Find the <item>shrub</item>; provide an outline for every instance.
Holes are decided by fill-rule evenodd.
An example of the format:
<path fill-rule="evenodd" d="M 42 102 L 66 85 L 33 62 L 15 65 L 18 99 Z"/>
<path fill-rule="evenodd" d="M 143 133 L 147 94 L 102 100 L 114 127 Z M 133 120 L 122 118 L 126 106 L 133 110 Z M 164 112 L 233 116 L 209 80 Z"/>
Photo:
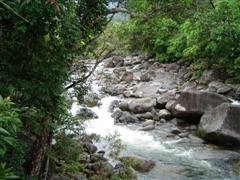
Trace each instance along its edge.
<path fill-rule="evenodd" d="M 3 99 L 1 95 L 0 98 L 0 179 L 8 179 L 16 177 L 14 174 L 14 169 L 21 169 L 21 164 L 19 164 L 15 162 L 15 166 L 14 168 L 10 166 L 12 162 L 13 161 L 6 158 L 6 157 L 17 149 L 19 144 L 19 140 L 17 138 L 17 134 L 19 131 L 21 127 L 21 122 L 19 118 L 18 111 L 19 111 L 10 100 L 10 98 L 7 98 Z"/>

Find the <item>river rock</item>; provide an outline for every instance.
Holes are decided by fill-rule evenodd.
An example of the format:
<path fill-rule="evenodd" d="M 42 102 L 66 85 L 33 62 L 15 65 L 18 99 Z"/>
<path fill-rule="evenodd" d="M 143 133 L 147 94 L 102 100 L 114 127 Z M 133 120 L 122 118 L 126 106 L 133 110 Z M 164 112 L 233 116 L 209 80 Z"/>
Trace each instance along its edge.
<path fill-rule="evenodd" d="M 216 70 L 205 70 L 202 75 L 200 79 L 197 81 L 201 84 L 202 84 L 206 85 L 210 82 L 216 79 L 217 79 L 218 73 L 217 74 Z"/>
<path fill-rule="evenodd" d="M 121 79 L 121 81 L 124 81 L 128 82 L 133 81 L 134 76 L 133 73 L 134 72 L 131 72 L 127 71 L 123 73 Z"/>
<path fill-rule="evenodd" d="M 188 70 L 185 66 L 182 66 L 179 71 L 179 73 L 178 73 L 180 77 L 184 77 L 189 71 Z"/>
<path fill-rule="evenodd" d="M 82 109 L 78 109 L 80 110 L 78 111 L 76 116 L 80 118 L 81 119 L 87 120 L 88 119 L 97 119 L 98 117 L 96 113 L 90 109 L 86 108 L 80 108 Z"/>
<path fill-rule="evenodd" d="M 148 131 L 152 130 L 156 128 L 156 125 L 155 124 L 152 124 L 148 125 L 139 129 L 139 130 L 144 131 Z"/>
<path fill-rule="evenodd" d="M 119 107 L 120 102 L 117 100 L 113 100 L 115 101 L 112 101 L 108 109 L 109 112 L 113 112 L 117 107 Z"/>
<path fill-rule="evenodd" d="M 113 73 L 117 75 L 117 76 L 122 75 L 125 71 L 126 73 L 126 67 L 117 67 L 119 68 L 114 68 Z"/>
<path fill-rule="evenodd" d="M 168 102 L 167 103 L 165 107 L 167 110 L 171 111 L 173 106 L 174 105 L 176 101 L 175 100 L 171 100 Z"/>
<path fill-rule="evenodd" d="M 203 131 L 203 135 L 207 140 L 224 145 L 235 144 L 240 145 L 240 123 L 239 119 L 240 111 L 240 105 L 234 105 L 227 103 L 225 103 L 218 106 L 210 111 L 205 113 L 201 119 L 199 129 L 200 127 L 200 131 Z"/>
<path fill-rule="evenodd" d="M 128 111 L 129 110 L 129 106 L 128 102 L 124 101 L 125 102 L 120 102 L 119 105 L 119 109 L 121 109 L 123 111 Z"/>
<path fill-rule="evenodd" d="M 154 125 L 155 123 L 155 121 L 153 120 L 147 120 L 141 125 L 144 127 L 151 125 Z"/>
<path fill-rule="evenodd" d="M 155 61 L 149 69 L 152 70 L 154 70 L 162 68 L 162 63 Z"/>
<path fill-rule="evenodd" d="M 197 83 L 195 82 L 188 81 L 186 82 L 181 86 L 183 87 L 180 87 L 180 90 L 183 91 L 195 91 L 197 88 Z"/>
<path fill-rule="evenodd" d="M 184 138 L 188 137 L 190 133 L 188 132 L 183 132 L 177 135 L 180 136 L 178 137 Z"/>
<path fill-rule="evenodd" d="M 144 82 L 147 82 L 151 80 L 152 79 L 152 75 L 148 72 L 143 73 L 140 77 L 140 80 Z"/>
<path fill-rule="evenodd" d="M 171 107 L 172 113 L 175 117 L 180 117 L 185 118 L 198 120 L 204 113 L 205 112 L 210 110 L 223 103 L 228 102 L 228 99 L 225 97 L 216 93 L 205 92 L 197 91 L 191 91 L 187 92 L 182 92 L 178 99 L 176 101 Z"/>
<path fill-rule="evenodd" d="M 188 138 L 191 140 L 191 143 L 196 144 L 202 144 L 206 142 L 202 139 L 203 138 L 197 137 L 197 136 L 193 134 L 189 134 Z"/>
<path fill-rule="evenodd" d="M 135 116 L 126 111 L 116 110 L 112 115 L 112 116 L 114 119 L 114 123 L 123 123 L 127 124 L 130 123 L 134 123 L 138 122 L 138 118 Z"/>
<path fill-rule="evenodd" d="M 143 96 L 143 92 L 139 91 L 138 92 L 130 90 L 125 91 L 123 93 L 124 97 L 140 98 L 144 97 Z"/>
<path fill-rule="evenodd" d="M 218 81 L 212 81 L 212 82 L 208 84 L 208 91 L 220 93 L 218 94 L 226 94 L 232 90 L 234 89 L 230 86 Z"/>
<path fill-rule="evenodd" d="M 156 99 L 154 98 L 143 98 L 139 99 L 135 99 L 131 100 L 128 104 L 128 111 L 135 113 L 140 113 L 151 112 L 154 108 L 156 105 Z"/>
<path fill-rule="evenodd" d="M 167 92 L 163 94 L 160 95 L 157 99 L 157 107 L 161 109 L 165 108 L 166 105 L 169 101 L 174 99 L 176 94 L 174 91 L 170 91 L 168 92 Z"/>
<path fill-rule="evenodd" d="M 93 171 L 98 174 L 111 174 L 113 173 L 113 169 L 114 169 L 112 165 L 108 162 L 104 161 L 99 161 L 88 165 L 87 168 Z"/>
<path fill-rule="evenodd" d="M 139 120 L 152 119 L 157 119 L 157 117 L 154 113 L 150 112 L 145 112 L 147 113 L 136 114 L 136 116 Z"/>
<path fill-rule="evenodd" d="M 108 160 L 104 157 L 103 156 L 103 155 L 98 153 L 96 154 L 91 154 L 90 159 L 91 163 L 94 163 L 100 161 L 106 161 Z"/>
<path fill-rule="evenodd" d="M 171 132 L 172 134 L 177 135 L 181 134 L 183 132 L 181 130 L 175 127 L 176 128 L 172 128 Z"/>
<path fill-rule="evenodd" d="M 158 117 L 161 119 L 162 118 L 167 120 L 171 119 L 172 116 L 170 112 L 166 109 L 161 109 L 158 113 Z"/>
<path fill-rule="evenodd" d="M 96 93 L 89 93 L 91 94 L 84 95 L 83 100 L 85 102 L 83 102 L 86 106 L 90 107 L 94 107 L 97 106 L 100 99 Z"/>
<path fill-rule="evenodd" d="M 180 69 L 180 66 L 176 63 L 171 63 L 169 64 L 165 64 L 165 68 L 167 72 L 170 71 L 177 73 Z"/>
<path fill-rule="evenodd" d="M 162 123 L 166 123 L 166 120 L 164 119 L 160 119 L 160 121 L 158 122 Z"/>
<path fill-rule="evenodd" d="M 117 66 L 123 66 L 124 64 L 124 58 L 120 56 L 114 56 L 110 58 L 105 62 L 104 67 L 109 68 L 113 68 Z"/>
<path fill-rule="evenodd" d="M 155 166 L 155 162 L 151 160 L 146 160 L 136 157 L 130 156 L 126 156 L 124 157 L 120 157 L 119 160 L 124 164 L 128 166 L 130 166 L 135 170 L 139 172 L 145 173 L 143 172 L 148 172 Z"/>
<path fill-rule="evenodd" d="M 102 91 L 113 96 L 115 96 L 123 94 L 123 92 L 124 92 L 126 88 L 125 85 L 119 84 L 115 85 L 109 85 L 105 87 L 102 88 Z"/>

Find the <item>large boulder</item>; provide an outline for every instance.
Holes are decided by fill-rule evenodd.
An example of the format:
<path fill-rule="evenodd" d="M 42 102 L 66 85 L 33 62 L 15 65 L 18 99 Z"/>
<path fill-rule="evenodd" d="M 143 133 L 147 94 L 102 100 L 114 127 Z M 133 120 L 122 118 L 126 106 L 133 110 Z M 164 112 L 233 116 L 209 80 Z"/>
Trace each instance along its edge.
<path fill-rule="evenodd" d="M 124 110 L 129 111 L 135 113 L 140 113 L 151 112 L 154 108 L 156 105 L 156 99 L 154 98 L 142 98 L 140 99 L 133 99 L 126 103 L 124 105 Z M 123 106 L 120 106 L 120 108 L 123 107 Z"/>
<path fill-rule="evenodd" d="M 239 117 L 240 113 L 240 105 L 235 105 L 227 103 L 225 103 L 218 106 L 210 111 L 205 113 L 201 118 L 199 128 L 202 133 L 201 133 L 207 140 L 224 145 L 232 144 L 236 144 L 240 145 L 240 121 Z"/>
<path fill-rule="evenodd" d="M 127 124 L 130 123 L 134 123 L 138 122 L 138 118 L 135 116 L 126 111 L 116 110 L 112 115 L 112 116 L 114 119 L 114 123 L 123 123 Z"/>
<path fill-rule="evenodd" d="M 223 103 L 228 102 L 228 99 L 225 97 L 216 93 L 207 92 L 199 91 L 190 91 L 188 92 L 182 92 L 178 99 L 175 102 L 171 107 L 172 114 L 176 117 L 195 119 L 197 119 L 198 120 L 204 113 L 205 112 L 210 110 Z"/>

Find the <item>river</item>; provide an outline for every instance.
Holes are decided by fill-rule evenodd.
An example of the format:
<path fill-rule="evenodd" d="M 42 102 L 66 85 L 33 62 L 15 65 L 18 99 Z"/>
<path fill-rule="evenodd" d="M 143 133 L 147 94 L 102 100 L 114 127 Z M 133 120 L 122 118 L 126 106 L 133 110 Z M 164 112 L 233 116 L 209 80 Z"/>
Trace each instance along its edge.
<path fill-rule="evenodd" d="M 120 154 L 125 155 L 132 155 L 155 161 L 157 165 L 148 173 L 138 173 L 138 180 L 170 180 L 175 179 L 179 180 L 196 179 L 206 179 L 217 180 L 219 179 L 230 180 L 240 179 L 240 168 L 239 153 L 235 151 L 220 148 L 215 146 L 202 143 L 197 141 L 194 143 L 185 138 L 171 139 L 162 135 L 163 130 L 171 126 L 167 121 L 165 125 L 152 131 L 139 131 L 140 125 L 136 124 L 128 125 L 118 125 L 114 124 L 114 120 L 111 116 L 109 109 L 111 102 L 120 98 L 115 96 L 107 96 L 105 94 L 101 100 L 101 105 L 91 108 L 98 116 L 98 119 L 89 120 L 86 124 L 86 132 L 90 134 L 93 133 L 97 134 L 103 137 L 116 132 L 120 137 L 123 143 L 127 148 Z M 98 80 L 94 80 L 92 83 L 92 90 L 101 95 L 100 86 Z M 74 102 L 71 110 L 74 116 L 80 107 L 77 102 Z M 101 141 L 97 143 L 99 149 L 106 148 Z"/>

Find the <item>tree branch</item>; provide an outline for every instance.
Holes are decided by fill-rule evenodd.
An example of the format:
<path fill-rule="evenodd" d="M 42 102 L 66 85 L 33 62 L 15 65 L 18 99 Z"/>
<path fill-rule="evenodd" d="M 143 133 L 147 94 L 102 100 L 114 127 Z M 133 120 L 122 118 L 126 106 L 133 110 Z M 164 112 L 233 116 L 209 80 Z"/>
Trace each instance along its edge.
<path fill-rule="evenodd" d="M 213 9 L 215 9 L 215 6 L 212 0 L 209 0 L 210 3 Z"/>
<path fill-rule="evenodd" d="M 29 21 L 18 13 L 12 8 L 7 4 L 2 1 L 3 0 L 0 0 L 0 2 L 4 7 L 10 11 L 23 20 L 28 23 L 31 23 Z"/>
<path fill-rule="evenodd" d="M 73 82 L 69 85 L 65 87 L 65 90 L 67 90 L 74 87 L 81 82 L 86 81 L 94 72 L 99 64 L 104 60 L 110 57 L 112 53 L 115 49 L 112 49 L 108 51 L 103 57 L 98 60 L 97 59 L 95 64 L 89 73 L 85 76 L 76 81 Z"/>
<path fill-rule="evenodd" d="M 109 14 L 123 13 L 128 14 L 132 17 L 136 17 L 138 15 L 135 13 L 131 12 L 127 9 L 125 8 L 118 7 L 110 9 L 109 13 L 110 12 Z"/>

